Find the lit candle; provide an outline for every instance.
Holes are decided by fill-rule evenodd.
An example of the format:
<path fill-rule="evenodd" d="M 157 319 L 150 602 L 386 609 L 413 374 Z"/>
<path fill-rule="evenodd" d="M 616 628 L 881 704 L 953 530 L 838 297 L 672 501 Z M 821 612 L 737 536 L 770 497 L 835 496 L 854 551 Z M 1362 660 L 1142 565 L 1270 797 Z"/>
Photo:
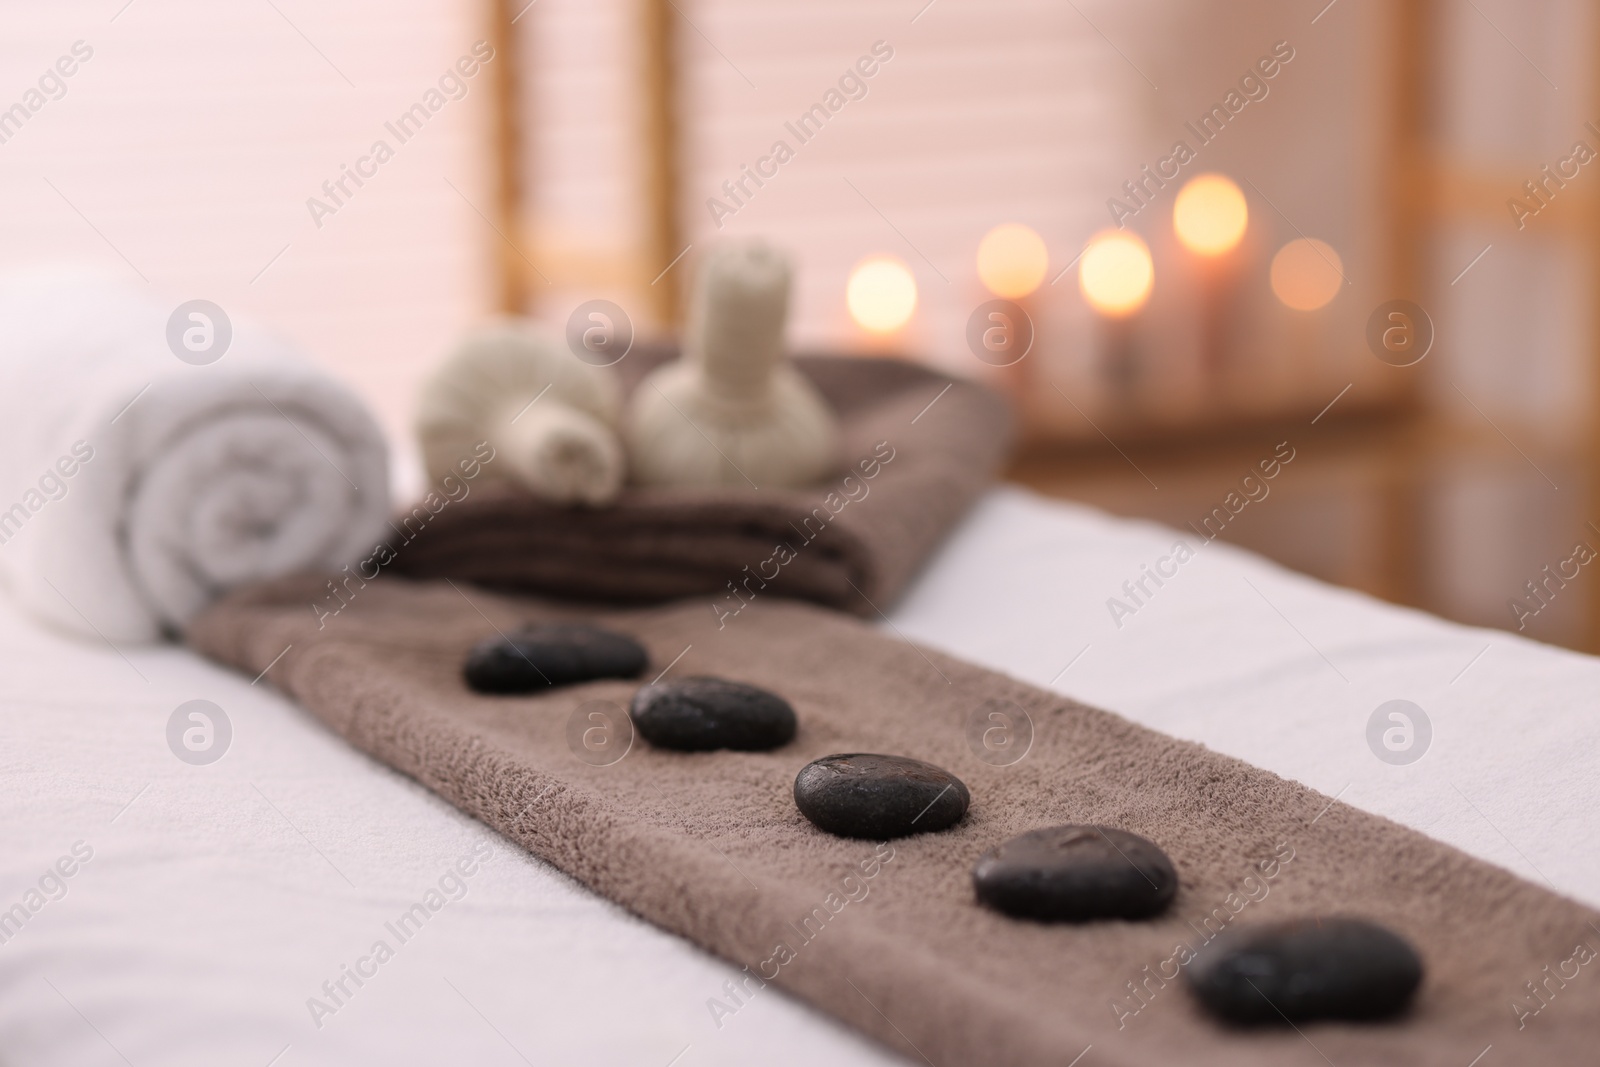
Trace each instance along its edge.
<path fill-rule="evenodd" d="M 1044 240 L 1031 228 L 1017 223 L 1007 223 L 992 228 L 980 242 L 977 255 L 977 268 L 981 282 L 997 297 L 1019 301 L 1033 293 L 1042 283 L 1048 270 L 1048 253 Z"/>
<path fill-rule="evenodd" d="M 1326 243 L 1312 238 L 1300 238 L 1287 243 L 1275 254 L 1270 271 L 1271 288 L 1280 301 L 1290 308 L 1303 311 L 1314 311 L 1331 302 L 1344 282 L 1341 259 L 1336 251 Z"/>
<path fill-rule="evenodd" d="M 1113 384 L 1125 397 L 1131 392 L 1137 371 L 1131 319 L 1148 301 L 1154 281 L 1153 260 L 1144 241 L 1131 231 L 1111 230 L 1100 233 L 1091 239 L 1079 262 L 1079 288 L 1089 305 L 1102 315 L 1106 326 L 1108 372 Z"/>
<path fill-rule="evenodd" d="M 983 338 L 996 337 L 1002 341 L 1000 348 L 986 342 L 973 353 L 985 362 L 998 367 L 1001 380 L 1007 382 L 1017 403 L 1027 410 L 1034 392 L 1029 386 L 1032 371 L 1021 362 L 1037 341 L 1030 297 L 1043 284 L 1049 269 L 1048 249 L 1042 237 L 1030 227 L 1017 223 L 1003 223 L 989 230 L 978 244 L 976 266 L 980 281 L 998 300 L 980 306 L 979 313 L 987 309 L 986 320 L 998 328 L 984 332 Z M 973 343 L 969 321 L 969 346 Z"/>
<path fill-rule="evenodd" d="M 917 304 L 917 288 L 914 276 L 904 262 L 893 256 L 882 255 L 866 258 L 854 268 L 847 282 L 846 303 L 852 319 L 870 334 L 886 337 L 899 331 L 910 321 Z"/>
<path fill-rule="evenodd" d="M 1237 257 L 1232 255 L 1243 239 L 1248 225 L 1248 206 L 1242 192 L 1234 181 L 1220 174 L 1200 174 L 1186 183 L 1174 200 L 1173 227 L 1180 244 L 1201 259 L 1201 363 L 1203 375 L 1215 385 L 1220 382 L 1227 351 L 1232 342 L 1238 286 Z"/>

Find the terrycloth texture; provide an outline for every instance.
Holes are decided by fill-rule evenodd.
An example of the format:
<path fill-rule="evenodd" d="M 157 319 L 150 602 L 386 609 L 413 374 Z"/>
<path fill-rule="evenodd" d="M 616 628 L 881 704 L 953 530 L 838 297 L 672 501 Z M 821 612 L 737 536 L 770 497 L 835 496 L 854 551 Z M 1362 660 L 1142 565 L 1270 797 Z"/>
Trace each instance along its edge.
<path fill-rule="evenodd" d="M 662 601 L 695 594 L 711 594 L 720 614 L 734 612 L 755 595 L 789 595 L 868 615 L 892 601 L 993 477 L 1011 440 L 1011 417 L 1002 399 L 986 389 L 897 360 L 802 355 L 794 364 L 819 387 L 839 418 L 845 467 L 813 489 L 721 488 L 628 489 L 609 508 L 573 509 L 551 506 L 512 486 L 486 486 L 437 517 L 401 554 L 394 567 L 416 578 L 450 577 L 510 590 L 625 603 Z M 627 390 L 673 352 L 659 349 L 633 351 L 617 366 Z"/>
<path fill-rule="evenodd" d="M 321 632 L 307 607 L 321 583 L 311 578 L 240 591 L 202 615 L 189 631 L 195 647 L 252 675 L 277 662 L 266 675 L 352 742 L 641 916 L 693 940 L 905 1052 L 937 1064 L 1058 1065 L 1093 1047 L 1094 1064 L 1414 1064 L 1464 1067 L 1491 1044 L 1526 1063 L 1585 1063 L 1600 1035 L 1600 986 L 1573 948 L 1592 939 L 1589 911 L 1454 849 L 1249 766 L 808 606 L 766 599 L 720 630 L 698 603 L 632 611 L 579 611 L 436 584 L 371 583 Z M 473 641 L 524 622 L 578 616 L 637 636 L 672 677 L 708 672 L 764 686 L 792 700 L 802 724 L 796 742 L 774 753 L 677 754 L 636 744 L 617 764 L 595 768 L 573 757 L 568 728 L 606 701 L 624 707 L 639 683 L 604 681 L 528 698 L 471 695 L 459 681 L 460 662 Z M 1398 1023 L 1236 1032 L 1201 1016 L 1181 986 L 1179 944 L 1199 947 L 1210 930 L 1307 914 L 1359 914 L 1390 926 L 1421 950 L 1428 973 L 1412 1014 Z M 969 868 L 985 849 L 1021 831 L 1067 821 L 1110 823 L 1154 839 L 1173 857 L 1181 880 L 1170 914 L 1150 922 L 1048 927 L 1005 919 L 973 904 Z M 972 790 L 973 808 L 957 828 L 883 846 L 825 836 L 798 815 L 790 795 L 795 772 L 818 755 L 860 750 L 904 753 L 954 770 Z M 993 700 L 1015 701 L 1036 727 L 1031 751 L 1013 766 L 989 766 L 967 746 L 970 713 Z M 1513 1004 L 1535 1004 L 1524 984 L 1536 980 L 1560 1009 L 1519 1022 Z M 722 1010 L 737 1010 L 745 991 L 717 998 Z"/>
<path fill-rule="evenodd" d="M 168 346 L 168 320 L 175 306 L 155 303 L 143 293 L 87 273 L 57 271 L 15 276 L 0 284 L 0 571 L 29 612 L 90 639 L 142 643 L 180 626 L 221 591 L 252 581 L 351 562 L 383 532 L 388 509 L 386 448 L 379 429 L 356 398 L 288 345 L 238 320 L 220 360 L 201 366 L 180 360 Z"/>

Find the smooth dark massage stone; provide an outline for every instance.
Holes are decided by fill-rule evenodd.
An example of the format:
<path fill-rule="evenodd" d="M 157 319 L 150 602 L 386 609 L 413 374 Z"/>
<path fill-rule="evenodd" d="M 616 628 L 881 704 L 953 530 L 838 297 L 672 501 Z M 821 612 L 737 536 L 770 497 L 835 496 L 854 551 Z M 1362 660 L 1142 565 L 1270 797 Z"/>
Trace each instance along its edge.
<path fill-rule="evenodd" d="M 711 677 L 693 677 L 640 688 L 632 700 L 629 712 L 638 733 L 655 746 L 683 751 L 706 751 L 725 749 L 744 751 L 762 751 L 780 747 L 795 738 L 797 717 L 787 700 L 755 686 Z"/>
<path fill-rule="evenodd" d="M 1227 930 L 1202 949 L 1185 970 L 1190 989 L 1210 1013 L 1230 1022 L 1245 1024 L 1277 1024 L 1315 1019 L 1371 1020 L 1392 1016 L 1406 1009 L 1423 978 L 1423 963 L 1414 949 L 1399 936 L 1369 921 L 1346 918 L 1312 918 Z"/>
<path fill-rule="evenodd" d="M 839 836 L 881 840 L 946 829 L 962 819 L 971 801 L 968 789 L 957 777 L 936 766 L 907 757 L 873 754 L 841 754 L 824 757 L 804 766 L 795 779 L 794 794 L 797 807 L 815 826 Z"/>
<path fill-rule="evenodd" d="M 1110 827 L 1087 825 L 1063 825 L 1026 832 L 983 854 L 972 871 L 978 901 L 1010 916 L 1034 920 L 1079 922 L 1105 918 L 1141 919 L 1160 913 L 1175 896 L 1179 880 L 1170 858 L 1154 843 L 1136 834 Z"/>
<path fill-rule="evenodd" d="M 484 639 L 471 649 L 462 671 L 468 685 L 477 692 L 500 694 L 526 693 L 595 679 L 636 677 L 646 666 L 648 657 L 643 647 L 631 638 L 587 624 L 549 623 L 529 625 L 506 636 Z"/>

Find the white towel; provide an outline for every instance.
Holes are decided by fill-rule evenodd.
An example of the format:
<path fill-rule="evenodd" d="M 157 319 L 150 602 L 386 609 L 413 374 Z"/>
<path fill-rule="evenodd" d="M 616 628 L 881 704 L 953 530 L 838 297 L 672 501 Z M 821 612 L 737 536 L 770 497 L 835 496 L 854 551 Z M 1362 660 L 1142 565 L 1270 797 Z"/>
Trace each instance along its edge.
<path fill-rule="evenodd" d="M 235 319 L 225 351 L 219 342 L 227 330 L 218 316 L 178 317 L 177 356 L 167 334 L 178 303 L 163 305 L 142 291 L 83 272 L 49 271 L 0 279 L 0 570 L 15 596 L 34 615 L 68 630 L 117 643 L 157 641 L 231 586 L 311 567 L 337 568 L 368 553 L 384 529 L 389 507 L 386 450 L 380 429 L 353 394 L 307 361 L 295 348 Z"/>

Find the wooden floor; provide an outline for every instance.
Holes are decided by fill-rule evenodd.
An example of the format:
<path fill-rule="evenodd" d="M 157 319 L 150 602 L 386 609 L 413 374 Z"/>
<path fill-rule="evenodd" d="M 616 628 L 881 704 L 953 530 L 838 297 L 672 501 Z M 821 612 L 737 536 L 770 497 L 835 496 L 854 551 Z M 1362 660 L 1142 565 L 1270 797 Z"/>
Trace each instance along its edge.
<path fill-rule="evenodd" d="M 1221 529 L 1220 537 L 1310 575 L 1467 623 L 1511 630 L 1547 642 L 1591 652 L 1590 601 L 1598 585 L 1577 546 L 1600 552 L 1600 529 L 1589 523 L 1586 458 L 1578 447 L 1539 442 L 1535 428 L 1508 436 L 1484 426 L 1374 418 L 1326 425 L 1256 426 L 1235 435 L 1196 441 L 1069 447 L 1036 444 L 1019 451 L 1008 478 L 1051 496 L 1083 502 L 1119 515 L 1152 519 L 1180 529 Z M 1260 477 L 1259 465 L 1291 453 L 1270 481 Z"/>

